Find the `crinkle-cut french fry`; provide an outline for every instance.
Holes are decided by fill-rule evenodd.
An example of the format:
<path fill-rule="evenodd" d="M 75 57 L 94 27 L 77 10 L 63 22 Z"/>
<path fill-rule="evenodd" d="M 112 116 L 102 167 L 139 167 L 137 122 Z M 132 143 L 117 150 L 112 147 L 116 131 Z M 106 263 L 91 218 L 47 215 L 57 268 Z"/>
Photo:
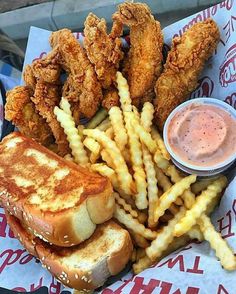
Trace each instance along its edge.
<path fill-rule="evenodd" d="M 120 184 L 120 186 L 125 193 L 129 195 L 133 193 L 133 181 L 126 164 L 121 153 L 119 149 L 116 145 L 114 141 L 109 138 L 105 133 L 97 129 L 91 129 L 87 130 L 84 130 L 84 134 L 88 136 L 93 138 L 102 144 L 104 148 L 108 151 L 112 159 L 112 161 L 115 167 L 115 171 L 117 174 L 118 179 Z"/>
<path fill-rule="evenodd" d="M 185 213 L 186 209 L 183 207 L 181 207 L 178 213 L 169 221 L 167 225 L 160 230 L 157 234 L 156 239 L 151 243 L 150 247 L 146 248 L 146 253 L 149 258 L 154 261 L 160 256 L 162 255 L 163 251 L 167 249 L 168 245 L 171 243 L 174 238 L 174 234 L 173 234 L 175 226 Z"/>
<path fill-rule="evenodd" d="M 72 154 L 67 154 L 64 156 L 64 160 L 65 159 L 72 162 L 74 161 L 72 156 L 70 155 Z"/>
<path fill-rule="evenodd" d="M 114 138 L 114 132 L 112 127 L 109 127 L 106 131 L 105 129 L 105 134 L 111 139 L 113 140 Z"/>
<path fill-rule="evenodd" d="M 102 160 L 106 162 L 108 166 L 112 168 L 113 169 L 115 169 L 115 167 L 112 159 L 109 153 L 106 149 L 103 149 L 101 152 L 101 154 Z"/>
<path fill-rule="evenodd" d="M 123 198 L 120 197 L 118 193 L 114 193 L 115 199 L 118 204 L 127 212 L 133 217 L 136 218 L 138 217 L 138 215 L 137 211 L 133 210 L 131 205 L 127 203 L 126 202 Z"/>
<path fill-rule="evenodd" d="M 95 163 L 99 157 L 100 156 L 100 152 L 101 148 L 99 143 L 92 138 L 86 137 L 84 141 L 83 142 L 84 146 L 90 151 L 91 151 L 90 157 L 90 161 L 91 163 Z"/>
<path fill-rule="evenodd" d="M 151 155 L 147 149 L 143 144 L 143 160 L 146 173 L 148 188 L 147 186 L 148 194 L 148 227 L 150 228 L 154 228 L 157 224 L 154 220 L 154 214 L 158 201 L 158 189 L 156 175 L 153 161 Z"/>
<path fill-rule="evenodd" d="M 201 242 L 204 240 L 204 237 L 201 231 L 199 226 L 197 225 L 193 226 L 187 233 L 187 234 L 190 238 L 191 239 L 196 239 Z"/>
<path fill-rule="evenodd" d="M 87 165 L 88 163 L 88 158 L 77 129 L 75 126 L 75 123 L 72 117 L 56 106 L 54 109 L 54 114 L 56 115 L 57 119 L 63 128 L 68 140 L 70 148 L 71 148 L 73 157 L 75 162 L 80 164 L 83 165 Z"/>
<path fill-rule="evenodd" d="M 219 204 L 222 194 L 223 193 L 220 193 L 209 203 L 205 212 L 206 215 L 210 215 L 214 210 L 217 205 Z"/>
<path fill-rule="evenodd" d="M 145 102 L 143 106 L 143 108 L 141 114 L 141 123 L 145 130 L 149 132 L 150 132 L 153 118 L 154 112 L 154 108 L 153 104 L 149 102 Z"/>
<path fill-rule="evenodd" d="M 138 219 L 139 223 L 144 224 L 147 220 L 148 217 L 146 213 L 139 210 L 138 211 Z"/>
<path fill-rule="evenodd" d="M 148 268 L 153 264 L 153 262 L 149 257 L 145 255 L 145 256 L 136 261 L 136 263 L 134 263 L 132 267 L 133 267 L 133 270 L 135 274 L 138 274 Z"/>
<path fill-rule="evenodd" d="M 196 195 L 197 195 L 207 188 L 216 178 L 212 179 L 213 178 L 208 178 L 200 180 L 199 180 L 191 186 L 191 191 Z"/>
<path fill-rule="evenodd" d="M 142 224 L 140 224 L 136 218 L 134 218 L 129 214 L 128 214 L 121 208 L 116 204 L 116 210 L 115 208 L 114 218 L 115 218 L 129 229 L 134 231 L 135 233 L 139 234 L 145 238 L 148 239 L 152 240 L 156 238 L 157 233 L 147 228 Z"/>
<path fill-rule="evenodd" d="M 168 210 L 174 215 L 179 211 L 178 205 L 177 207 L 174 203 L 172 203 Z"/>
<path fill-rule="evenodd" d="M 162 170 L 155 165 L 155 168 L 158 185 L 163 189 L 164 193 L 165 192 L 170 189 L 172 185 L 168 177 L 164 174 Z"/>
<path fill-rule="evenodd" d="M 168 160 L 170 160 L 171 157 L 166 148 L 163 140 L 161 136 L 155 126 L 152 126 L 151 131 L 152 138 L 156 141 L 158 147 L 161 152 L 162 156 Z"/>
<path fill-rule="evenodd" d="M 236 258 L 234 255 L 233 251 L 222 237 L 215 229 L 210 220 L 206 215 L 202 215 L 200 219 L 198 220 L 199 224 L 201 227 L 204 237 L 204 239 L 208 241 L 210 245 L 215 251 L 216 256 L 218 257 L 224 269 L 231 271 L 236 269 Z"/>
<path fill-rule="evenodd" d="M 91 165 L 91 169 L 92 169 L 100 174 L 109 178 L 111 182 L 113 187 L 125 201 L 132 206 L 135 206 L 134 202 L 130 195 L 125 194 L 123 190 L 121 189 L 118 181 L 117 176 L 114 170 L 103 163 L 96 163 L 98 164 L 93 164 Z M 137 211 L 136 212 L 139 216 L 139 212 Z"/>
<path fill-rule="evenodd" d="M 175 184 L 158 199 L 158 203 L 155 211 L 154 220 L 155 221 L 157 222 L 158 220 L 171 205 L 174 201 L 175 202 L 178 197 L 183 194 L 184 191 L 189 188 L 192 183 L 196 181 L 196 175 L 191 175 L 189 176 L 184 178 Z"/>
<path fill-rule="evenodd" d="M 86 128 L 89 129 L 93 129 L 97 127 L 101 122 L 103 122 L 108 115 L 107 111 L 103 108 L 101 108 L 90 121 L 86 124 Z"/>
<path fill-rule="evenodd" d="M 138 234 L 131 230 L 129 230 L 130 234 L 132 237 L 137 246 L 141 248 L 148 248 L 146 247 L 150 246 L 150 244 L 147 239 L 146 239 L 142 236 L 139 234 Z"/>
<path fill-rule="evenodd" d="M 109 178 L 110 180 L 114 175 L 115 177 L 115 171 L 111 168 L 106 165 L 107 164 L 101 163 L 95 163 L 97 164 L 93 164 L 89 167 L 94 171 L 95 171 L 99 173 L 103 176 L 105 176 Z"/>
<path fill-rule="evenodd" d="M 124 112 L 124 117 L 128 136 L 130 151 L 132 166 L 134 172 L 133 176 L 135 181 L 137 192 L 135 196 L 136 200 L 135 201 L 136 205 L 139 209 L 143 209 L 147 208 L 148 204 L 147 199 L 147 188 L 146 175 L 144 171 L 142 153 L 142 147 L 138 137 L 133 128 L 131 123 L 132 117 L 130 112 Z"/>
<path fill-rule="evenodd" d="M 195 202 L 191 208 L 186 213 L 186 214 L 175 227 L 175 231 L 174 232 L 175 236 L 180 236 L 184 234 L 188 231 L 189 231 L 192 226 L 195 225 L 198 219 L 206 210 L 209 203 L 224 189 L 227 184 L 227 180 L 225 176 L 222 176 L 216 180 L 205 190 L 197 197 Z"/>
<path fill-rule="evenodd" d="M 111 123 L 109 119 L 110 118 L 107 118 L 101 122 L 96 128 L 100 130 L 101 131 L 106 131 L 110 126 L 111 128 Z"/>
<path fill-rule="evenodd" d="M 136 259 L 138 260 L 143 257 L 146 256 L 146 253 L 144 248 L 137 248 L 137 252 Z"/>
<path fill-rule="evenodd" d="M 123 151 L 128 141 L 128 138 L 126 130 L 124 124 L 122 112 L 119 107 L 115 106 L 109 110 L 109 116 L 113 130 L 114 130 L 114 139 L 117 145 L 121 152 Z"/>
<path fill-rule="evenodd" d="M 129 88 L 127 81 L 119 71 L 116 74 L 116 80 L 117 84 L 118 92 L 120 99 L 121 107 L 124 113 L 125 112 L 131 112 L 132 110 L 132 102 L 130 97 Z"/>
<path fill-rule="evenodd" d="M 120 72 L 117 72 L 116 77 L 117 81 L 117 85 L 120 98 L 121 107 L 123 112 L 126 130 L 128 135 L 128 139 L 130 150 L 131 160 L 134 173 L 133 177 L 135 181 L 137 191 L 136 198 L 136 204 L 139 209 L 143 209 L 147 208 L 147 193 L 146 188 L 147 186 L 145 173 L 143 169 L 142 155 L 141 144 L 132 126 L 131 122 L 132 118 L 131 113 L 132 115 L 132 108 L 131 101 L 128 84 L 126 79 L 122 75 Z"/>
<path fill-rule="evenodd" d="M 62 97 L 59 105 L 62 110 L 69 115 L 72 116 L 71 108 L 69 107 L 71 107 L 70 104 L 66 98 Z"/>
<path fill-rule="evenodd" d="M 154 262 L 158 262 L 159 261 L 166 256 L 178 249 L 184 246 L 190 240 L 188 236 L 186 235 L 184 235 L 178 238 L 175 237 L 172 241 L 168 246 L 167 249 L 162 252 L 161 256 L 160 256 L 154 261 L 153 261 L 146 255 L 142 258 L 139 261 L 138 259 L 134 265 L 133 263 L 133 269 L 135 274 L 137 274 L 150 267 Z"/>

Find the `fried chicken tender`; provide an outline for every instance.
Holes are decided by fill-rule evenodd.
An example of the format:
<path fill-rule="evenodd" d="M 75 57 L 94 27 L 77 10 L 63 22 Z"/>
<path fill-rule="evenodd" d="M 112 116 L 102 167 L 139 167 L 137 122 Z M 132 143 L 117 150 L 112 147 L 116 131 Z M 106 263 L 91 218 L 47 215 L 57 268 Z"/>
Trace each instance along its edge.
<path fill-rule="evenodd" d="M 104 91 L 104 96 L 102 102 L 102 106 L 108 111 L 109 111 L 111 107 L 115 106 L 119 106 L 119 97 L 117 89 L 113 88 L 111 88 L 109 89 Z"/>
<path fill-rule="evenodd" d="M 172 110 L 189 97 L 191 92 L 195 90 L 199 82 L 197 82 L 206 61 L 213 53 L 217 46 L 220 37 L 219 30 L 215 22 L 211 19 L 207 19 L 206 21 L 198 23 L 194 25 L 180 37 L 173 38 L 172 46 L 167 58 L 167 61 L 164 67 L 164 72 L 162 73 L 155 86 L 156 98 L 154 102 L 155 106 L 155 122 L 161 130 L 168 116 Z"/>
<path fill-rule="evenodd" d="M 116 78 L 116 73 L 119 66 L 119 62 L 123 57 L 122 47 L 122 43 L 120 37 L 123 32 L 123 25 L 119 22 L 115 21 L 111 32 L 108 36 L 107 32 L 107 28 L 105 19 L 101 19 L 92 13 L 91 13 L 86 17 L 84 32 L 85 36 L 84 41 L 84 47 L 86 51 L 88 57 L 90 61 L 94 66 L 98 79 L 101 84 L 103 88 L 107 89 L 115 82 Z"/>
<path fill-rule="evenodd" d="M 63 129 L 60 125 L 56 118 L 53 111 L 55 106 L 59 105 L 61 97 L 60 92 L 60 86 L 55 84 L 50 84 L 40 79 L 37 82 L 35 90 L 34 95 L 31 99 L 35 105 L 36 108 L 42 117 L 46 119 L 46 121 L 51 129 L 56 141 L 58 148 L 58 154 L 62 156 L 66 155 L 66 154 L 70 153 L 69 145 L 65 134 Z"/>
<path fill-rule="evenodd" d="M 35 89 L 36 81 L 36 79 L 33 72 L 32 68 L 29 64 L 25 66 L 23 73 L 23 79 L 26 85 L 26 86 L 30 87 L 33 91 Z"/>
<path fill-rule="evenodd" d="M 59 47 L 56 47 L 51 51 L 44 57 L 40 59 L 35 60 L 32 64 L 32 71 L 35 77 L 49 83 L 58 83 L 61 71 L 61 67 L 59 63 L 60 57 L 61 59 L 60 54 L 58 48 Z"/>
<path fill-rule="evenodd" d="M 50 43 L 53 48 L 58 47 L 59 52 L 61 57 L 59 61 L 61 65 L 68 73 L 69 77 L 66 83 L 66 87 L 67 91 L 62 91 L 66 94 L 65 97 L 70 101 L 79 102 L 81 114 L 88 118 L 92 117 L 96 112 L 102 99 L 102 91 L 101 86 L 97 79 L 95 71 L 86 54 L 84 49 L 80 45 L 70 30 L 66 29 L 63 29 L 52 33 L 50 37 Z"/>
<path fill-rule="evenodd" d="M 161 30 L 160 23 L 154 19 L 149 8 L 146 4 L 138 3 L 123 3 L 118 6 L 118 11 L 113 16 L 113 20 L 117 20 L 128 26 L 130 29 L 130 49 L 124 63 L 124 68 L 123 73 L 128 80 L 132 101 L 137 107 L 145 101 L 151 101 L 155 97 L 154 90 L 154 85 L 162 70 L 162 62 L 163 58 L 162 54 L 163 40 L 163 36 Z"/>
<path fill-rule="evenodd" d="M 45 120 L 37 112 L 33 103 L 30 99 L 33 93 L 31 88 L 26 86 L 18 86 L 13 89 L 7 92 L 6 98 L 5 113 L 6 119 L 13 122 L 14 125 L 19 129 L 21 133 L 36 140 L 38 142 L 47 147 L 52 143 L 53 143 L 54 139 L 51 131 Z"/>

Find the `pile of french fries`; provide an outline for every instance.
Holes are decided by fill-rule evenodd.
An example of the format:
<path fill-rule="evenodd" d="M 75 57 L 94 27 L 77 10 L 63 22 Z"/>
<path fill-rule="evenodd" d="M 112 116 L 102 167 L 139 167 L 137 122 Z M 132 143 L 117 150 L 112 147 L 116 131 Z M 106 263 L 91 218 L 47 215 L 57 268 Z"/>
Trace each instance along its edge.
<path fill-rule="evenodd" d="M 184 245 L 192 239 L 196 239 L 200 241 L 207 240 L 215 252 L 223 267 L 227 270 L 236 270 L 236 259 L 232 250 L 211 223 L 209 216 L 219 202 L 222 192 L 228 183 L 225 175 L 217 178 L 197 181 L 197 175 L 184 176 L 172 163 L 161 136 L 152 124 L 154 108 L 150 102 L 145 103 L 141 113 L 132 105 L 127 82 L 120 72 L 117 72 L 117 84 L 120 100 L 120 107 L 112 107 L 107 114 L 105 110 L 100 110 L 90 122 L 85 126 L 76 127 L 68 101 L 62 97 L 60 107 L 55 107 L 54 112 L 65 132 L 73 155 L 68 155 L 64 158 L 87 167 L 109 178 L 113 186 L 116 203 L 114 218 L 124 225 L 130 233 L 134 243 L 134 250 L 132 258 L 134 273 L 139 273 L 171 252 Z"/>

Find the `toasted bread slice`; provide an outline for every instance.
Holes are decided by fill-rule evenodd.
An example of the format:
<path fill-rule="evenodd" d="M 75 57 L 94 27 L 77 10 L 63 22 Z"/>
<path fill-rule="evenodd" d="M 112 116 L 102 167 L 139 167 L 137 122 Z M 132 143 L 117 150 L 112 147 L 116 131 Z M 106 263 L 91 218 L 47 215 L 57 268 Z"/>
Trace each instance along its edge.
<path fill-rule="evenodd" d="M 98 225 L 93 235 L 87 240 L 81 244 L 70 248 L 64 248 L 53 245 L 52 246 L 36 237 L 27 231 L 22 225 L 19 220 L 6 212 L 7 221 L 15 235 L 29 252 L 40 259 L 43 266 L 47 268 L 53 275 L 65 285 L 80 290 L 94 289 L 103 285 L 107 278 L 120 272 L 128 262 L 131 256 L 133 247 L 129 232 L 122 228 L 112 220 L 108 221 L 101 225 Z"/>
<path fill-rule="evenodd" d="M 0 145 L 0 201 L 5 208 L 32 229 L 34 234 L 44 240 L 59 246 L 67 247 L 76 245 L 90 237 L 94 232 L 96 225 L 104 222 L 112 217 L 114 209 L 114 198 L 112 194 L 112 187 L 109 179 L 93 172 L 88 169 L 79 166 L 60 157 L 31 139 L 25 137 L 19 133 L 16 132 L 6 136 Z"/>

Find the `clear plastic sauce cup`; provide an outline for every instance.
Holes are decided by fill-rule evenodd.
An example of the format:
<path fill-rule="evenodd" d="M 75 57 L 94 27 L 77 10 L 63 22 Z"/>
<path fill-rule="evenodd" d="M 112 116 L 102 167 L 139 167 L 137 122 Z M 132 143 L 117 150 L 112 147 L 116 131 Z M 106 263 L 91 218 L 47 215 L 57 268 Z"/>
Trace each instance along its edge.
<path fill-rule="evenodd" d="M 167 149 L 171 156 L 173 163 L 180 169 L 185 172 L 190 174 L 194 173 L 201 177 L 215 176 L 225 171 L 235 162 L 236 156 L 236 110 L 228 104 L 217 99 L 205 97 L 189 100 L 181 104 L 172 111 L 165 123 L 163 133 L 164 141 Z"/>

